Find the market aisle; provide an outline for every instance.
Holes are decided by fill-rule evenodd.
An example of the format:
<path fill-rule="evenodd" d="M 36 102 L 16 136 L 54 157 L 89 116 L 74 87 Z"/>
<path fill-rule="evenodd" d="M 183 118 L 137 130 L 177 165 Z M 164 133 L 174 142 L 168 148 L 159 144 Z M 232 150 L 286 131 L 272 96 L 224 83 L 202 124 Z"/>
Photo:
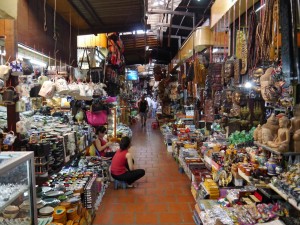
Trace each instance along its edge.
<path fill-rule="evenodd" d="M 162 136 L 159 130 L 153 130 L 151 127 L 151 120 L 148 120 L 146 128 L 142 128 L 139 123 L 132 126 L 133 136 L 133 144 L 135 147 L 134 157 L 136 162 L 136 168 L 144 168 L 146 171 L 146 176 L 139 180 L 137 188 L 122 190 L 123 189 L 113 190 L 113 184 L 111 184 L 105 195 L 99 208 L 93 225 L 107 225 L 120 224 L 124 225 L 143 224 L 171 224 L 176 225 L 181 224 L 190 225 L 195 224 L 192 218 L 192 212 L 195 202 L 190 191 L 190 182 L 186 175 L 178 173 L 178 165 L 170 154 L 168 154 L 164 145 Z"/>

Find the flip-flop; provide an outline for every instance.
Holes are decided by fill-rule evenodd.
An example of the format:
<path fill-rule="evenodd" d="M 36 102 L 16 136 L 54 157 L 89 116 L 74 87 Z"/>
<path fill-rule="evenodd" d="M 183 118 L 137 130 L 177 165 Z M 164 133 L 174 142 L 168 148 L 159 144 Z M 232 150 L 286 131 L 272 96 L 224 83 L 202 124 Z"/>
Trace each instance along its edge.
<path fill-rule="evenodd" d="M 137 187 L 137 184 L 130 184 L 132 185 L 127 184 L 127 188 L 133 188 Z"/>

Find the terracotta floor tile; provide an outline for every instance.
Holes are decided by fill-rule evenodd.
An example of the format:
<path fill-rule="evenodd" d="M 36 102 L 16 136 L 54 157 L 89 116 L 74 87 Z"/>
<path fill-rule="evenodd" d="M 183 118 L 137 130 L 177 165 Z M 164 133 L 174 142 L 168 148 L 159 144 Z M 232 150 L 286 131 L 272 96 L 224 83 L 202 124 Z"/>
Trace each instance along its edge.
<path fill-rule="evenodd" d="M 169 203 L 168 204 L 168 208 L 169 212 L 187 212 L 191 212 L 191 210 L 188 203 L 175 203 L 171 202 Z M 190 214 L 192 213 L 188 213 Z"/>
<path fill-rule="evenodd" d="M 163 142 L 163 138 L 159 130 L 153 130 L 150 125 L 153 120 L 147 120 L 147 128 L 141 128 L 140 123 L 132 126 L 133 136 L 134 156 L 136 168 L 144 168 L 146 173 L 144 177 L 137 181 L 138 188 L 122 190 L 114 190 L 112 183 L 109 187 L 96 213 L 96 217 L 92 225 L 109 225 L 120 224 L 124 225 L 149 224 L 154 225 L 158 224 L 169 225 L 194 225 L 192 218 L 195 201 L 191 194 L 190 187 L 191 183 L 187 176 L 179 173 L 178 164 L 171 155 L 166 151 L 166 147 Z"/>
<path fill-rule="evenodd" d="M 145 224 L 143 225 L 150 224 L 158 224 L 158 218 L 157 214 L 151 213 L 137 213 L 136 216 L 136 224 Z"/>
<path fill-rule="evenodd" d="M 124 212 L 125 207 L 123 206 L 126 204 L 122 203 L 114 203 L 108 202 L 110 203 L 104 204 L 102 203 L 100 207 L 99 205 L 100 211 L 100 212 L 105 213 L 109 212 L 109 210 L 110 212 L 112 208 L 114 212 Z"/>
<path fill-rule="evenodd" d="M 163 212 L 168 210 L 168 206 L 167 203 L 155 203 L 153 204 L 148 204 L 147 207 L 147 211 L 150 212 Z"/>
<path fill-rule="evenodd" d="M 114 215 L 113 215 L 111 220 L 111 224 L 120 224 L 124 225 L 127 224 L 129 225 L 134 224 L 135 218 L 135 213 L 114 213 Z"/>
<path fill-rule="evenodd" d="M 138 204 L 134 203 L 126 203 L 126 205 L 123 212 L 129 213 L 133 213 L 135 212 L 139 213 L 144 212 L 146 211 L 147 207 L 146 203 L 142 203 Z"/>
<path fill-rule="evenodd" d="M 160 224 L 166 223 L 171 224 L 169 223 L 179 224 L 183 221 L 182 220 L 180 213 L 160 213 L 159 217 L 160 221 Z"/>
<path fill-rule="evenodd" d="M 158 187 L 159 188 L 148 188 L 146 189 L 146 193 L 149 195 L 153 194 L 156 195 L 165 195 L 166 194 L 165 190 Z"/>
<path fill-rule="evenodd" d="M 176 202 L 177 200 L 175 194 L 174 196 L 172 195 L 167 195 L 163 196 L 164 195 L 160 196 L 157 196 L 158 200 L 158 202 L 162 202 L 167 203 L 172 202 Z"/>
<path fill-rule="evenodd" d="M 142 203 L 157 203 L 157 197 L 153 195 L 146 195 L 142 196 L 135 196 L 135 203 L 139 204 Z"/>
<path fill-rule="evenodd" d="M 182 222 L 187 223 L 194 223 L 193 216 L 192 218 L 192 213 L 190 212 L 181 212 L 182 220 Z"/>
<path fill-rule="evenodd" d="M 130 203 L 134 201 L 134 196 L 130 196 L 126 195 L 128 196 L 116 196 L 116 203 Z M 121 190 L 124 191 L 128 191 L 126 190 Z"/>
<path fill-rule="evenodd" d="M 96 214 L 95 218 L 93 222 L 93 224 L 111 224 L 111 222 L 112 214 L 110 213 L 102 213 L 96 212 Z"/>
<path fill-rule="evenodd" d="M 177 201 L 180 202 L 190 202 L 194 200 L 193 195 L 192 197 L 192 193 L 191 195 L 176 195 Z"/>

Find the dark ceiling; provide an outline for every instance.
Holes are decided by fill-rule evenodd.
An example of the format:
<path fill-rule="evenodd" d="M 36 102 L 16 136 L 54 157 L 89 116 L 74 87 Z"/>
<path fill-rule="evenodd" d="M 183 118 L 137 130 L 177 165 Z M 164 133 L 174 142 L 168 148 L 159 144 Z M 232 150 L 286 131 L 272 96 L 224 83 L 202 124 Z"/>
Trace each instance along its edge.
<path fill-rule="evenodd" d="M 161 7 L 162 10 L 167 10 L 168 13 L 158 12 L 165 20 L 160 22 L 166 25 L 172 15 L 171 26 L 172 26 L 170 39 L 169 36 L 169 28 L 165 29 L 156 27 L 151 24 L 146 24 L 146 20 L 148 13 L 146 9 L 150 10 L 150 4 L 157 0 L 66 0 L 57 0 L 56 5 L 57 11 L 66 21 L 70 21 L 70 10 L 72 17 L 72 24 L 79 32 L 79 34 L 92 34 L 114 32 L 132 32 L 136 30 L 142 30 L 151 28 L 152 33 L 146 35 L 148 39 L 145 39 L 145 35 L 132 34 L 126 35 L 122 35 L 122 39 L 124 43 L 126 64 L 130 65 L 135 64 L 143 64 L 148 62 L 149 56 L 154 59 L 156 58 L 163 64 L 168 64 L 178 51 L 179 43 L 179 38 L 183 43 L 193 29 L 193 17 L 185 15 L 189 13 L 195 13 L 194 24 L 200 26 L 210 15 L 210 6 L 213 0 L 182 0 L 180 4 L 174 10 L 176 14 L 172 13 L 170 4 L 174 0 L 163 0 L 166 5 Z M 54 0 L 47 0 L 47 3 L 54 8 Z M 162 38 L 159 34 L 159 29 L 164 29 Z M 148 46 L 152 51 L 146 51 L 144 46 Z M 167 21 L 166 18 L 169 17 Z"/>

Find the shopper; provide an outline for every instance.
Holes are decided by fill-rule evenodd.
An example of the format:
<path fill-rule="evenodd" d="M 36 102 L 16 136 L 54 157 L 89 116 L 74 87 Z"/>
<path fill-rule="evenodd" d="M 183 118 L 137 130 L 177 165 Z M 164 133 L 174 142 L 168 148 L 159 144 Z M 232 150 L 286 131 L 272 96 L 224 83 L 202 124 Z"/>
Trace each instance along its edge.
<path fill-rule="evenodd" d="M 94 140 L 94 144 L 96 148 L 100 155 L 100 156 L 105 157 L 113 157 L 115 153 L 116 152 L 109 152 L 110 148 L 109 148 L 112 143 L 113 142 L 106 142 L 108 141 L 104 138 L 107 133 L 107 130 L 105 126 L 101 126 L 96 129 L 96 137 L 97 135 L 95 142 Z"/>
<path fill-rule="evenodd" d="M 145 126 L 146 126 L 147 114 L 147 113 L 149 109 L 148 103 L 145 99 L 145 95 L 143 95 L 138 105 L 138 109 L 139 115 L 140 113 L 142 127 Z"/>
<path fill-rule="evenodd" d="M 158 104 L 155 98 L 153 98 L 152 103 L 152 118 L 155 118 L 156 116 L 157 106 Z"/>
<path fill-rule="evenodd" d="M 126 182 L 128 187 L 134 187 L 133 183 L 145 175 L 145 170 L 143 169 L 134 169 L 133 160 L 132 154 L 129 152 L 130 144 L 131 146 L 131 141 L 129 137 L 123 137 L 120 142 L 120 148 L 116 153 L 112 160 L 111 167 L 111 176 L 115 179 L 120 181 L 124 181 Z"/>
<path fill-rule="evenodd" d="M 152 100 L 149 95 L 146 97 L 146 101 L 148 102 L 148 112 L 147 115 L 148 113 L 147 117 L 150 118 L 151 118 L 152 112 Z"/>

